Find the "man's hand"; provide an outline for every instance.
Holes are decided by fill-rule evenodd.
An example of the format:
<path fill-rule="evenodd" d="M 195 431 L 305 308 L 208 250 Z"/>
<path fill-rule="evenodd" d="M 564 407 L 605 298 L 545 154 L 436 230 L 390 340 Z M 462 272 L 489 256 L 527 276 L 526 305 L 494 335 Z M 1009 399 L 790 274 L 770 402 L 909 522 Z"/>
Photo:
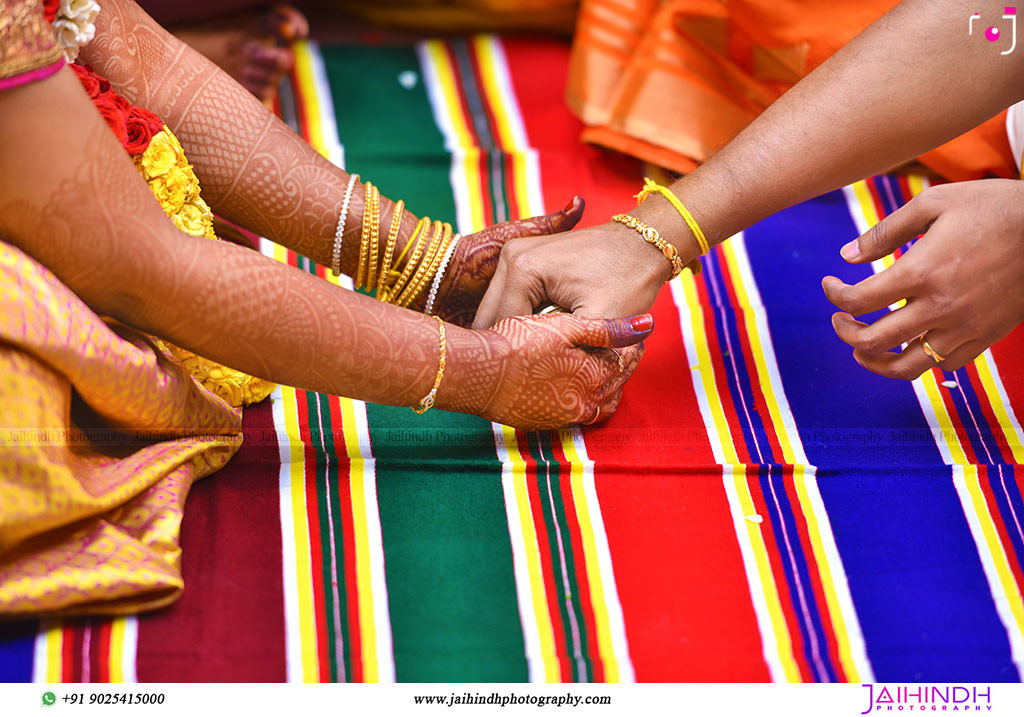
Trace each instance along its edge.
<path fill-rule="evenodd" d="M 859 264 L 882 258 L 922 233 L 920 240 L 888 269 L 851 286 L 830 275 L 822 281 L 827 298 L 842 311 L 833 315 L 833 325 L 839 337 L 854 348 L 853 357 L 868 370 L 893 378 L 912 380 L 937 364 L 924 350 L 923 340 L 944 359 L 938 365 L 947 371 L 962 367 L 1016 327 L 1024 318 L 1024 183 L 1013 180 L 990 179 L 934 187 L 925 191 L 841 250 L 847 261 Z M 853 317 L 878 310 L 905 298 L 906 305 L 867 325 Z M 890 351 L 903 343 L 908 344 L 900 354 Z"/>
<path fill-rule="evenodd" d="M 513 240 L 526 242 L 526 237 L 542 240 L 552 235 L 571 230 L 582 217 L 585 205 L 582 199 L 574 197 L 561 211 L 542 216 L 504 222 L 464 237 L 458 245 L 440 285 L 434 312 L 446 321 L 462 326 L 469 326 L 499 266 L 503 248 Z M 422 312 L 426 302 L 426 291 L 409 307 Z"/>
<path fill-rule="evenodd" d="M 542 303 L 549 300 L 582 316 L 601 318 L 629 316 L 646 312 L 653 303 L 661 286 L 670 276 L 671 266 L 658 249 L 644 241 L 637 232 L 619 224 L 611 223 L 569 233 L 515 240 L 505 245 L 492 281 L 480 305 L 472 328 L 487 328 L 509 317 L 529 314 Z"/>

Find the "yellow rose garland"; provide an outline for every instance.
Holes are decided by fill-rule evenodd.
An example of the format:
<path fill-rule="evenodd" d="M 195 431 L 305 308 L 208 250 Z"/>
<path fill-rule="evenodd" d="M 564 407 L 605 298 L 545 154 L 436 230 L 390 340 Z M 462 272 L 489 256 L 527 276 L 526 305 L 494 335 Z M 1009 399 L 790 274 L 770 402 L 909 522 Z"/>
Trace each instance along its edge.
<path fill-rule="evenodd" d="M 154 135 L 145 151 L 135 158 L 135 165 L 149 185 L 165 212 L 178 229 L 190 235 L 218 239 L 214 231 L 212 210 L 200 196 L 199 182 L 178 141 L 168 128 L 164 127 L 162 131 Z M 244 373 L 209 360 L 167 342 L 156 340 L 157 345 L 166 353 L 181 362 L 204 387 L 233 406 L 238 407 L 261 401 L 276 389 L 276 384 Z"/>

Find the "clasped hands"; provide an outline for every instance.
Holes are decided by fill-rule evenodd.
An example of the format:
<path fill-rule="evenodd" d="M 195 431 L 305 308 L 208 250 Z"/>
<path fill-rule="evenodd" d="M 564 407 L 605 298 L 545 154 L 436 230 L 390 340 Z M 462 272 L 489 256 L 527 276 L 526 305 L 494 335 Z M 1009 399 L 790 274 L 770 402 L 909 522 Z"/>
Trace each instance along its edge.
<path fill-rule="evenodd" d="M 840 310 L 831 317 L 837 336 L 853 348 L 853 358 L 864 368 L 887 377 L 912 380 L 936 365 L 952 371 L 970 362 L 1024 321 L 1024 183 L 1012 180 L 988 179 L 930 187 L 840 250 L 845 261 L 862 265 L 889 255 L 920 235 L 920 239 L 889 267 L 851 286 L 830 275 L 821 282 L 828 300 Z M 661 254 L 623 225 L 606 224 L 567 233 L 580 217 L 582 206 L 571 203 L 570 218 L 551 232 L 536 232 L 503 243 L 471 325 L 478 330 L 492 327 L 511 317 L 530 314 L 541 302 L 552 301 L 586 317 L 624 317 L 647 312 L 670 271 Z M 869 323 L 856 319 L 904 300 L 904 305 Z M 600 412 L 603 419 L 614 410 L 622 386 Z M 639 360 L 642 347 L 630 352 L 630 372 Z M 688 240 L 676 244 L 680 251 L 692 248 Z M 925 340 L 936 356 L 925 353 Z"/>

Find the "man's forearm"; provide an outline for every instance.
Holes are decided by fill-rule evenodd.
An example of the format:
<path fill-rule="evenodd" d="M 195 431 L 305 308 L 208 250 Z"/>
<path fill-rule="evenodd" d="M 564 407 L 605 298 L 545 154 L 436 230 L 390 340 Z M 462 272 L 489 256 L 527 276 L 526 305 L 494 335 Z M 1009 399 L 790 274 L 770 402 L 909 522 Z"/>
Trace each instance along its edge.
<path fill-rule="evenodd" d="M 794 87 L 704 165 L 674 185 L 674 190 L 695 216 L 713 244 L 788 206 L 898 165 L 932 149 L 974 127 L 1024 97 L 1024 85 L 1018 80 L 1024 70 L 1024 51 L 1001 56 L 999 49 L 979 38 L 980 29 L 968 35 L 968 17 L 977 9 L 986 17 L 1002 16 L 1003 4 L 990 1 L 974 5 L 946 0 L 907 0 L 879 20 Z M 680 250 L 689 253 L 696 249 L 687 227 L 664 200 L 651 200 L 634 212 L 680 243 Z"/>

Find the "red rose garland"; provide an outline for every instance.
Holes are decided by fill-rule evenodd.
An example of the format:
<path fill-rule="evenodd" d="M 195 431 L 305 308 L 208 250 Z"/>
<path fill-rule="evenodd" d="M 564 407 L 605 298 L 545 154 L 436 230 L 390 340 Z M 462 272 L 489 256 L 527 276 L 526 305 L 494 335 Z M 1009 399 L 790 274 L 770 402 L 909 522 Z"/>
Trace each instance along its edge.
<path fill-rule="evenodd" d="M 154 113 L 130 103 L 111 89 L 110 83 L 87 66 L 71 64 L 73 70 L 96 107 L 127 152 L 133 157 L 142 154 L 149 145 L 152 137 L 163 129 L 163 123 Z"/>
<path fill-rule="evenodd" d="M 215 239 L 212 212 L 200 196 L 198 180 L 178 141 L 154 113 L 133 105 L 112 90 L 109 82 L 89 67 L 72 63 L 71 67 L 97 109 L 130 156 L 165 212 L 181 232 Z M 156 339 L 156 343 L 163 351 L 179 360 L 203 386 L 236 407 L 260 401 L 273 391 L 277 385 L 213 362 L 188 351 Z"/>

